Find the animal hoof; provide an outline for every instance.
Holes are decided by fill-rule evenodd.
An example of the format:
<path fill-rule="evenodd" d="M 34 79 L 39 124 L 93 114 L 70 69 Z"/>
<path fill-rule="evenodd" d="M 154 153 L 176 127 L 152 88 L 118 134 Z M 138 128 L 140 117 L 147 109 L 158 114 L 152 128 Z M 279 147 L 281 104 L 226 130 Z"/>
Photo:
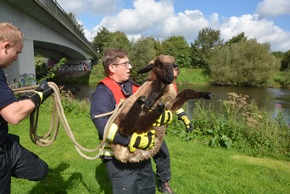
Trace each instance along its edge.
<path fill-rule="evenodd" d="M 213 98 L 214 95 L 212 93 L 208 92 L 204 93 L 204 98 L 209 100 Z"/>
<path fill-rule="evenodd" d="M 161 102 L 156 106 L 158 107 L 156 107 L 158 111 L 163 112 L 163 111 L 165 108 L 165 106 L 163 102 Z"/>
<path fill-rule="evenodd" d="M 151 109 L 154 103 L 152 100 L 148 99 L 146 100 L 145 101 L 144 107 L 149 110 Z"/>

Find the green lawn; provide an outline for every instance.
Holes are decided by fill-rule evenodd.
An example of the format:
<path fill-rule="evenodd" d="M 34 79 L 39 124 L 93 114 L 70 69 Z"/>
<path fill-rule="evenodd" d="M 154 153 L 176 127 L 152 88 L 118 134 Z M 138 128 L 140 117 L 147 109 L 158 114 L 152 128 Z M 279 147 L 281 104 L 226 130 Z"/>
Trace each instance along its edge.
<path fill-rule="evenodd" d="M 171 155 L 172 178 L 171 185 L 176 194 L 197 194 L 220 193 L 259 194 L 263 193 L 276 194 L 290 193 L 290 162 L 265 158 L 258 158 L 250 157 L 240 153 L 220 148 L 213 149 L 198 142 L 193 141 L 187 142 L 167 134 L 166 139 Z M 45 193 L 49 194 L 56 193 L 82 194 L 91 193 L 111 193 L 109 181 L 104 167 L 99 159 L 93 160 L 87 160 L 80 156 L 62 126 L 60 128 L 57 138 L 53 144 L 47 147 L 40 147 L 32 143 L 29 137 L 29 122 L 28 119 L 17 126 L 10 126 L 10 133 L 12 133 L 20 135 L 22 145 L 34 152 L 47 162 L 50 168 L 50 172 L 48 176 L 45 180 L 38 182 L 32 182 L 20 179 L 12 179 L 12 194 L 28 193 L 33 194 Z M 70 115 L 67 115 L 68 120 L 75 137 L 78 142 L 85 147 L 90 148 L 94 148 L 99 144 L 97 133 L 87 114 L 82 117 Z M 39 123 L 39 131 L 47 131 L 49 127 L 50 117 L 41 111 Z"/>

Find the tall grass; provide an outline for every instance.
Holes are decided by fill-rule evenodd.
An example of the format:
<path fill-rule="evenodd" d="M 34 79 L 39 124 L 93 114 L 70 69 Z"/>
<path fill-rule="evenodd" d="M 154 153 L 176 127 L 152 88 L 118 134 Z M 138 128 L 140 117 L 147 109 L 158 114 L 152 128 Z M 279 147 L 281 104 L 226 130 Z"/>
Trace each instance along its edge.
<path fill-rule="evenodd" d="M 282 106 L 277 104 L 276 113 L 270 113 L 258 107 L 254 101 L 249 101 L 247 95 L 238 95 L 235 93 L 228 93 L 228 99 L 221 101 L 218 110 L 210 104 L 209 106 L 205 107 L 205 104 L 201 102 L 196 102 L 193 114 L 193 121 L 195 129 L 194 133 L 190 134 L 186 134 L 182 131 L 179 131 L 175 128 L 170 126 L 168 130 L 169 133 L 180 136 L 185 140 L 198 140 L 206 143 L 210 147 L 223 147 L 228 149 L 232 149 L 255 156 L 266 156 L 281 159 L 290 160 L 290 127 L 286 120 L 286 116 Z"/>

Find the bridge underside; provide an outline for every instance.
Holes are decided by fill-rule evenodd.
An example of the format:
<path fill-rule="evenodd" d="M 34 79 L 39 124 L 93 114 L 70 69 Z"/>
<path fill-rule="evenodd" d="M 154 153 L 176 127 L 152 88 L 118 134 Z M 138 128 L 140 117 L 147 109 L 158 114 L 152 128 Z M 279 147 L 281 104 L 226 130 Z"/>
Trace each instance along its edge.
<path fill-rule="evenodd" d="M 65 58 L 69 60 L 76 59 L 85 59 L 86 57 L 77 51 L 73 49 L 62 45 L 51 43 L 39 41 L 34 41 L 34 55 L 40 55 L 49 58 Z"/>

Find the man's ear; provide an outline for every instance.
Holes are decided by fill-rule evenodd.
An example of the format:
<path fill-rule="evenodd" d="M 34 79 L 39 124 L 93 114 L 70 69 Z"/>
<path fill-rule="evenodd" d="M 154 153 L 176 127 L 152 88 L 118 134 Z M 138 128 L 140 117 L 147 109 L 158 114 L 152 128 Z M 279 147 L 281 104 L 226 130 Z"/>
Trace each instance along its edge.
<path fill-rule="evenodd" d="M 108 67 L 110 71 L 110 72 L 115 73 L 115 66 L 111 64 L 108 66 Z"/>
<path fill-rule="evenodd" d="M 7 41 L 6 41 L 2 43 L 2 49 L 4 49 L 6 51 L 11 48 L 11 44 Z"/>
<path fill-rule="evenodd" d="M 9 42 L 5 41 L 3 42 L 1 42 L 0 46 L 1 44 L 1 49 L 9 49 L 11 47 Z"/>

